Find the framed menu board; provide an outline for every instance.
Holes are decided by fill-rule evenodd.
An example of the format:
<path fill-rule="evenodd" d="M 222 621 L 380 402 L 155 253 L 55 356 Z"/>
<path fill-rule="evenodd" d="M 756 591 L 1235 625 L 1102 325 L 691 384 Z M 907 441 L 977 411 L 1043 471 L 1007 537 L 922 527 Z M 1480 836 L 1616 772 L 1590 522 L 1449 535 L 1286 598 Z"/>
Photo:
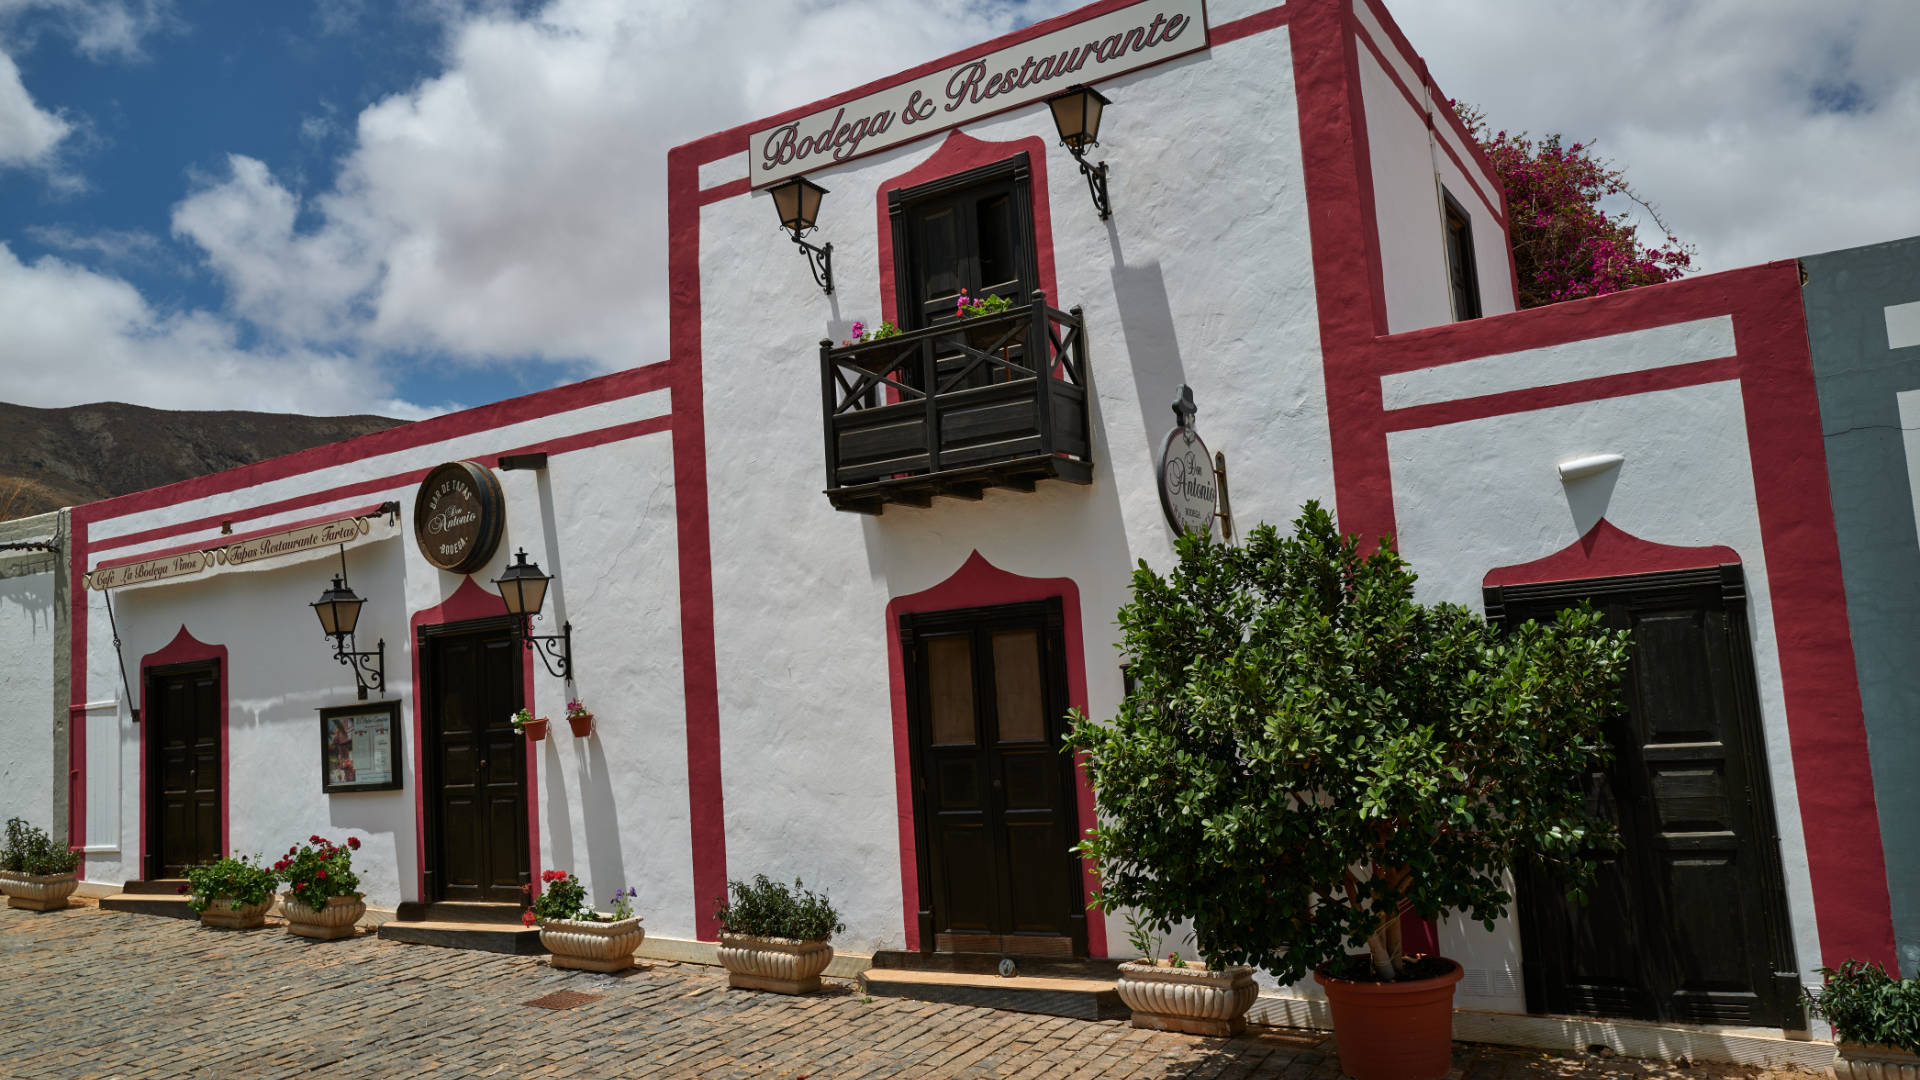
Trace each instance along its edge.
<path fill-rule="evenodd" d="M 321 724 L 323 791 L 328 794 L 401 789 L 403 785 L 400 754 L 400 701 L 388 701 L 319 709 Z"/>

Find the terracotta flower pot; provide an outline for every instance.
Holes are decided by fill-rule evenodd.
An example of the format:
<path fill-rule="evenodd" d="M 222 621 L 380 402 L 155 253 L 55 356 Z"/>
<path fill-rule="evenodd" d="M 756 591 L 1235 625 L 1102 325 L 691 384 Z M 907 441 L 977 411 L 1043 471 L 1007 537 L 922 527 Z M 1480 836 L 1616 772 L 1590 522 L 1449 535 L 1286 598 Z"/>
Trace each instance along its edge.
<path fill-rule="evenodd" d="M 1920 1055 L 1883 1045 L 1842 1042 L 1838 1046 L 1838 1056 L 1832 1067 L 1835 1080 L 1920 1080 Z"/>
<path fill-rule="evenodd" d="M 49 875 L 30 875 L 9 871 L 4 877 L 0 877 L 0 890 L 6 894 L 8 908 L 38 911 L 58 910 L 67 906 L 69 897 L 77 888 L 77 876 L 72 872 Z"/>
<path fill-rule="evenodd" d="M 317 940 L 332 940 L 350 937 L 354 934 L 358 920 L 365 914 L 366 906 L 359 895 L 332 896 L 319 908 L 312 907 L 289 892 L 282 897 L 282 911 L 287 919 L 289 933 Z"/>
<path fill-rule="evenodd" d="M 261 928 L 266 914 L 275 899 L 271 896 L 255 904 L 241 906 L 238 910 L 234 910 L 232 897 L 215 897 L 199 917 L 202 925 L 237 930 Z"/>
<path fill-rule="evenodd" d="M 799 941 L 790 939 L 721 933 L 718 952 L 721 963 L 729 972 L 729 986 L 736 988 L 757 989 L 790 994 L 812 993 L 821 990 L 820 974 L 832 960 L 834 952 L 829 942 L 821 941 Z"/>
<path fill-rule="evenodd" d="M 549 721 L 544 717 L 525 722 L 522 728 L 525 737 L 530 741 L 540 741 L 545 738 Z"/>
<path fill-rule="evenodd" d="M 1235 966 L 1214 970 L 1199 966 L 1173 967 L 1163 962 L 1142 960 L 1120 964 L 1117 988 L 1120 998 L 1132 1012 L 1132 1027 L 1223 1037 L 1241 1033 L 1246 1027 L 1245 1015 L 1258 993 L 1251 967 Z"/>
<path fill-rule="evenodd" d="M 568 716 L 568 721 L 575 738 L 586 738 L 592 734 L 594 723 L 594 713 L 589 712 Z"/>
<path fill-rule="evenodd" d="M 1314 980 L 1325 989 L 1331 1010 L 1342 1071 L 1356 1080 L 1438 1080 L 1451 1070 L 1451 1025 L 1454 990 L 1463 973 L 1458 963 L 1448 960 L 1450 971 L 1434 978 L 1390 983 L 1347 980 L 1328 975 L 1323 968 L 1314 972 Z"/>
<path fill-rule="evenodd" d="M 601 972 L 617 972 L 633 966 L 633 953 L 645 938 L 645 932 L 637 916 L 615 921 L 545 920 L 540 923 L 540 942 L 552 955 L 554 967 Z"/>

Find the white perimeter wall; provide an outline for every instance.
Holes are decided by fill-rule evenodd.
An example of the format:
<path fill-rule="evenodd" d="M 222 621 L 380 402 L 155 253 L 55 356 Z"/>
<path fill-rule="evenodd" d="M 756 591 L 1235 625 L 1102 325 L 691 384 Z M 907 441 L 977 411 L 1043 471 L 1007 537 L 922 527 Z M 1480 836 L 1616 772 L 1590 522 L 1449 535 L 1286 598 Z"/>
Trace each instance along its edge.
<path fill-rule="evenodd" d="M 1290 520 L 1305 499 L 1332 500 L 1330 457 L 1287 31 L 1278 29 L 1102 85 L 1110 98 L 1099 156 L 1111 162 L 1114 217 L 1103 224 L 1040 103 L 964 129 L 978 140 L 1043 139 L 1060 309 L 1082 304 L 1090 337 L 1095 483 L 1084 488 L 1049 480 L 1032 494 L 990 489 L 982 502 L 937 499 L 932 509 L 892 508 L 878 518 L 833 511 L 824 495 L 818 339 L 842 339 L 851 320 L 879 320 L 876 194 L 881 184 L 927 160 L 944 135 L 816 175 L 827 189 L 819 236 L 834 243 L 835 296 L 822 295 L 782 234 L 766 196 L 744 195 L 705 207 L 701 219 L 702 344 L 713 522 L 722 758 L 730 876 L 766 873 L 829 888 L 849 924 L 844 946 L 861 951 L 905 944 L 885 605 L 890 601 L 948 579 L 976 548 L 998 568 L 1032 578 L 1072 577 L 1079 586 L 1090 709 L 1111 716 L 1122 694 L 1113 622 L 1136 558 L 1169 566 L 1172 540 L 1158 504 L 1152 464 L 1182 381 L 1193 385 L 1202 437 L 1227 457 L 1237 523 Z M 703 187 L 745 175 L 737 156 L 702 169 Z M 1124 922 L 1109 920 L 1109 950 L 1125 953 Z"/>
<path fill-rule="evenodd" d="M 56 618 L 54 608 L 56 555 L 38 553 L 0 554 L 0 823 L 17 815 L 50 832 L 53 824 L 53 735 L 55 712 L 53 671 Z"/>

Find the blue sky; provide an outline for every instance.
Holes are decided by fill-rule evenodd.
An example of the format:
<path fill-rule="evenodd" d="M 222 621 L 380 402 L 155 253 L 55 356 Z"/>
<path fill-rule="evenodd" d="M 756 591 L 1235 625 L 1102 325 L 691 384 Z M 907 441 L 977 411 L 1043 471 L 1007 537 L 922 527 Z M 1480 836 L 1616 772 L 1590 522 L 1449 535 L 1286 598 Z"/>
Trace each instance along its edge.
<path fill-rule="evenodd" d="M 162 407 L 424 416 L 665 357 L 664 154 L 669 146 L 883 75 L 1074 5 L 1067 0 L 653 0 L 0 0 L 0 400 L 45 407 L 118 399 Z M 1714 270 L 1920 233 L 1920 5 L 1908 0 L 1700 0 L 1681 6 L 1663 0 L 1388 0 L 1447 93 L 1482 106 L 1494 125 L 1598 141 Z"/>

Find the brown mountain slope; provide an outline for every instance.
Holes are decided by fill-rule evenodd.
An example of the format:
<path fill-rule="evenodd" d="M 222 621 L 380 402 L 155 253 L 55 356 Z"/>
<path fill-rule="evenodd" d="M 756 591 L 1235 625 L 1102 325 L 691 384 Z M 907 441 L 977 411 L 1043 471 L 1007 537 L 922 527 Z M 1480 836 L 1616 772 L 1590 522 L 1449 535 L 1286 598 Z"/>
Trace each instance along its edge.
<path fill-rule="evenodd" d="M 396 426 L 404 421 L 374 416 L 320 417 L 272 413 L 167 411 L 120 403 L 101 403 L 45 410 L 0 402 L 0 521 L 150 488 Z"/>

